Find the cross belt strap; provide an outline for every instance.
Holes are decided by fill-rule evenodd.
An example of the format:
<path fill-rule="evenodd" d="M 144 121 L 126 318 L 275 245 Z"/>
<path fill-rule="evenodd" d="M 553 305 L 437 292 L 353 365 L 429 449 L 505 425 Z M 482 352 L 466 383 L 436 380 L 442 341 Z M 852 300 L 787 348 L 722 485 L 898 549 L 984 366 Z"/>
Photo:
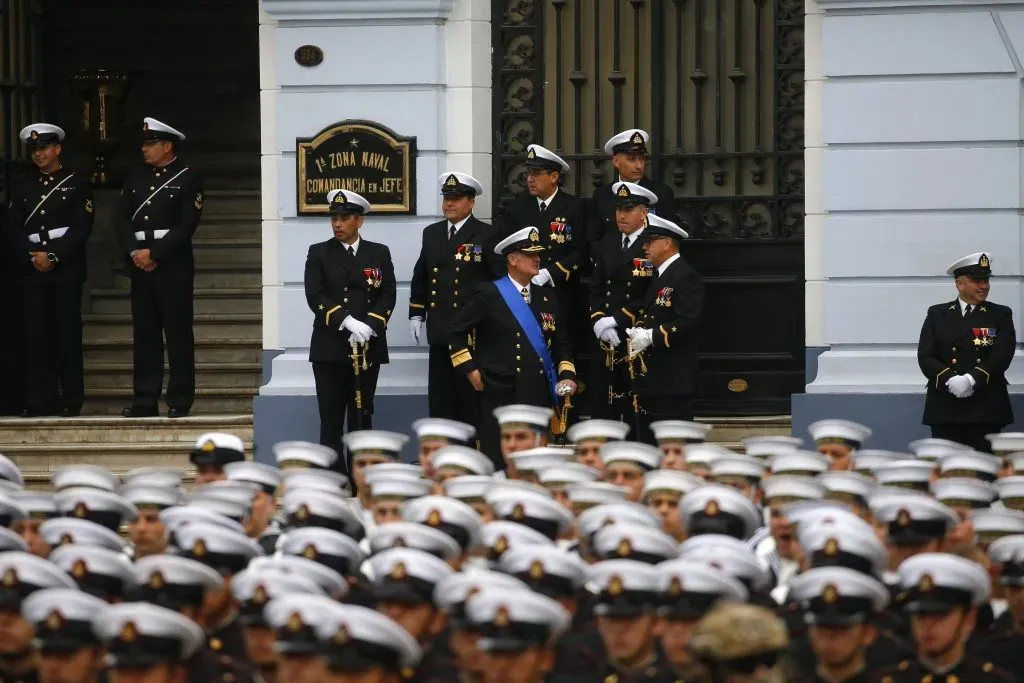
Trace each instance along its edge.
<path fill-rule="evenodd" d="M 136 209 L 132 216 L 133 221 L 137 215 L 148 202 L 172 182 L 184 173 L 189 170 L 190 167 L 186 167 L 170 178 L 147 197 Z"/>
<path fill-rule="evenodd" d="M 75 174 L 72 172 L 56 184 L 47 194 L 43 196 L 24 220 L 23 225 L 27 225 L 29 221 L 53 193 Z"/>

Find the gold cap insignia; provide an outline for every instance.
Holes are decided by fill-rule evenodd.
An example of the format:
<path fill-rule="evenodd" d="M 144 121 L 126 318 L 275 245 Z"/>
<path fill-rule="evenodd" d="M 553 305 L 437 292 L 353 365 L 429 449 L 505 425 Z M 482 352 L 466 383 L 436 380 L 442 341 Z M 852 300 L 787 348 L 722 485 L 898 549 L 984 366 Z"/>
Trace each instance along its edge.
<path fill-rule="evenodd" d="M 450 174 L 446 180 L 445 185 L 449 187 L 454 187 L 458 185 L 458 179 L 454 174 Z"/>
<path fill-rule="evenodd" d="M 441 514 L 439 510 L 433 508 L 428 515 L 426 520 L 426 524 L 430 526 L 435 527 L 439 526 L 442 522 Z"/>
<path fill-rule="evenodd" d="M 73 536 L 69 533 L 65 533 L 60 537 L 59 541 L 59 545 L 64 545 L 73 544 L 74 540 Z"/>
<path fill-rule="evenodd" d="M 617 596 L 622 594 L 624 590 L 623 582 L 621 576 L 617 575 L 613 575 L 610 579 L 607 590 L 608 593 L 613 596 Z"/>
<path fill-rule="evenodd" d="M 404 580 L 407 576 L 407 571 L 404 562 L 398 562 L 393 568 L 390 574 L 390 578 L 396 580 Z"/>
<path fill-rule="evenodd" d="M 644 138 L 638 130 L 633 135 L 630 140 L 630 143 L 634 145 L 641 145 L 645 144 Z"/>
<path fill-rule="evenodd" d="M 912 520 L 908 510 L 904 509 L 900 509 L 896 519 L 896 523 L 901 527 L 906 527 L 910 525 Z"/>
<path fill-rule="evenodd" d="M 164 588 L 166 584 L 165 579 L 162 573 L 156 570 L 150 577 L 148 584 L 149 589 L 160 590 Z"/>
<path fill-rule="evenodd" d="M 122 627 L 119 638 L 122 642 L 131 643 L 137 640 L 139 634 L 137 627 L 132 621 L 127 621 Z"/>
<path fill-rule="evenodd" d="M 498 608 L 495 614 L 493 622 L 495 626 L 502 627 L 507 627 L 510 622 L 510 617 L 508 608 L 503 605 Z"/>
<path fill-rule="evenodd" d="M 88 575 L 88 567 L 84 559 L 78 559 L 73 564 L 71 571 L 72 576 L 76 579 L 80 580 L 84 578 Z"/>
<path fill-rule="evenodd" d="M 38 132 L 36 130 L 32 130 L 30 134 L 31 139 L 33 140 L 37 140 L 39 136 Z"/>
<path fill-rule="evenodd" d="M 346 624 L 340 624 L 335 634 L 333 640 L 333 644 L 338 645 L 345 645 L 350 639 L 349 633 Z"/>
<path fill-rule="evenodd" d="M 216 449 L 216 444 L 211 440 L 206 440 L 201 446 L 200 451 L 207 453 L 212 452 Z"/>
<path fill-rule="evenodd" d="M 9 588 L 15 586 L 19 584 L 19 577 L 16 569 L 11 568 L 6 571 L 3 577 L 2 582 L 4 586 Z"/>
<path fill-rule="evenodd" d="M 257 605 L 265 605 L 269 600 L 268 592 L 265 586 L 261 584 L 256 587 L 252 600 L 253 603 Z"/>
<path fill-rule="evenodd" d="M 710 499 L 707 503 L 704 509 L 704 514 L 710 517 L 713 517 L 719 514 L 720 510 L 719 503 L 714 499 Z"/>
<path fill-rule="evenodd" d="M 624 185 L 622 185 L 616 195 L 619 197 L 625 198 L 630 196 L 629 188 Z"/>
<path fill-rule="evenodd" d="M 632 547 L 630 539 L 623 538 L 620 542 L 617 548 L 617 553 L 619 557 L 628 557 L 632 552 Z"/>
<path fill-rule="evenodd" d="M 73 510 L 73 515 L 78 518 L 82 518 L 86 517 L 88 513 L 88 509 L 87 505 L 83 502 L 78 502 L 75 506 Z"/>
<path fill-rule="evenodd" d="M 197 557 L 202 557 L 206 555 L 207 549 L 205 543 L 203 539 L 198 539 L 194 544 L 191 550 L 192 554 Z"/>
<path fill-rule="evenodd" d="M 837 588 L 834 584 L 827 584 L 823 591 L 823 601 L 828 604 L 833 604 L 837 602 L 839 596 Z"/>
<path fill-rule="evenodd" d="M 296 519 L 301 522 L 304 522 L 309 519 L 310 515 L 310 511 L 307 505 L 303 504 L 300 505 L 295 514 Z"/>
<path fill-rule="evenodd" d="M 48 616 L 45 623 L 47 628 L 52 631 L 57 631 L 61 629 L 64 623 L 63 615 L 57 610 L 53 610 Z"/>
<path fill-rule="evenodd" d="M 538 560 L 535 560 L 530 567 L 529 574 L 532 579 L 538 580 L 544 577 L 545 573 L 545 570 L 542 563 Z"/>
<path fill-rule="evenodd" d="M 989 258 L 983 253 L 979 260 L 978 265 L 983 268 L 989 268 L 990 264 Z"/>
<path fill-rule="evenodd" d="M 393 541 L 391 547 L 396 548 L 402 548 L 407 547 L 407 543 L 403 536 L 397 536 Z"/>
<path fill-rule="evenodd" d="M 536 157 L 536 153 L 534 149 L 532 148 L 531 148 L 528 153 L 527 158 L 529 159 L 533 159 Z"/>
<path fill-rule="evenodd" d="M 603 528 L 611 525 L 615 523 L 615 521 L 612 517 L 608 517 L 603 520 L 601 524 L 601 528 Z"/>
<path fill-rule="evenodd" d="M 824 554 L 828 557 L 835 557 L 839 552 L 839 544 L 836 538 L 829 538 L 826 543 L 824 547 Z"/>
<path fill-rule="evenodd" d="M 918 584 L 918 589 L 922 592 L 931 592 L 934 588 L 934 582 L 930 574 L 925 573 L 921 578 Z"/>
<path fill-rule="evenodd" d="M 317 548 L 312 544 L 308 544 L 302 552 L 302 556 L 307 559 L 314 560 L 317 558 L 318 554 Z"/>
<path fill-rule="evenodd" d="M 672 596 L 676 596 L 680 595 L 683 591 L 683 587 L 681 579 L 677 576 L 672 578 L 670 583 L 668 587 L 668 594 Z"/>
<path fill-rule="evenodd" d="M 504 553 L 508 549 L 509 545 L 508 538 L 502 534 L 496 541 L 494 546 L 494 550 L 499 553 Z"/>
<path fill-rule="evenodd" d="M 535 229 L 532 229 L 529 234 L 529 238 L 530 242 L 539 242 L 539 231 Z"/>
<path fill-rule="evenodd" d="M 293 612 L 289 618 L 286 627 L 289 632 L 295 633 L 301 631 L 303 627 L 303 621 L 301 615 L 297 612 Z"/>
<path fill-rule="evenodd" d="M 515 505 L 512 512 L 512 519 L 517 521 L 521 520 L 525 518 L 525 511 L 524 507 L 521 503 Z"/>

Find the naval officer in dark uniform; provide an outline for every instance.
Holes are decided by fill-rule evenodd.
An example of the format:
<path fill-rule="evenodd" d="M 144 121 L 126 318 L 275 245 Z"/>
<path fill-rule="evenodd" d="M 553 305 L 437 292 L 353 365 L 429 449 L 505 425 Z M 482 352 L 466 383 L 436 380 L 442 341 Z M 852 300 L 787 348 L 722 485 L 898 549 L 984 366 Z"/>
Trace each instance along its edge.
<path fill-rule="evenodd" d="M 62 165 L 60 157 L 65 132 L 57 126 L 38 122 L 25 127 L 20 134 L 37 169 L 15 182 L 11 194 L 6 226 L 7 248 L 14 257 L 16 282 L 21 283 L 16 295 L 21 308 L 22 378 L 24 401 L 23 417 L 53 414 L 69 417 L 79 415 L 84 397 L 82 342 L 82 292 L 86 274 L 86 243 L 92 231 L 94 211 L 92 190 L 86 177 Z"/>
<path fill-rule="evenodd" d="M 307 255 L 304 278 L 306 300 L 315 317 L 310 344 L 309 360 L 312 364 L 320 419 L 320 443 L 342 454 L 346 420 L 349 430 L 370 429 L 374 397 L 381 365 L 389 362 L 386 327 L 395 306 L 397 285 L 390 251 L 386 245 L 360 239 L 359 231 L 370 208 L 369 202 L 359 194 L 348 190 L 334 190 L 327 194 L 334 236 L 327 241 L 311 245 Z"/>
<path fill-rule="evenodd" d="M 201 216 L 204 195 L 201 177 L 195 169 L 177 156 L 177 145 L 186 138 L 183 133 L 153 118 L 144 120 L 142 152 L 146 165 L 131 172 L 124 182 L 117 214 L 117 237 L 126 261 L 126 273 L 131 279 L 131 303 L 133 334 L 133 402 L 121 413 L 126 417 L 151 417 L 157 415 L 164 373 L 163 362 L 165 336 L 168 357 L 167 416 L 173 418 L 188 416 L 195 394 L 195 373 L 193 319 L 193 295 L 194 263 L 192 240 Z"/>
<path fill-rule="evenodd" d="M 426 339 L 429 346 L 428 379 L 429 416 L 476 424 L 476 397 L 471 387 L 455 371 L 450 361 L 449 334 L 452 319 L 466 303 L 478 284 L 502 276 L 505 264 L 492 251 L 497 239 L 496 229 L 472 215 L 476 197 L 483 193 L 483 186 L 470 175 L 458 172 L 447 172 L 440 175 L 443 219 L 424 228 L 420 254 L 414 267 L 410 288 L 409 318 L 411 335 L 416 345 L 420 342 L 426 320 Z"/>
<path fill-rule="evenodd" d="M 605 143 L 604 152 L 612 156 L 612 163 L 617 175 L 614 181 L 596 190 L 591 200 L 591 205 L 588 209 L 589 231 L 593 244 L 598 244 L 605 234 L 616 232 L 616 209 L 614 187 L 617 183 L 623 181 L 638 184 L 653 192 L 658 198 L 657 205 L 651 212 L 673 221 L 677 220 L 674 194 L 668 185 L 650 179 L 645 176 L 646 164 L 650 137 L 647 132 L 639 129 L 629 129 L 616 134 Z"/>
<path fill-rule="evenodd" d="M 697 388 L 699 333 L 704 300 L 704 285 L 696 272 L 679 254 L 682 240 L 688 238 L 688 233 L 674 223 L 660 216 L 650 215 L 643 237 L 645 257 L 652 262 L 655 274 L 650 283 L 635 326 L 625 331 L 633 355 L 649 349 L 644 358 L 646 373 L 641 367 L 634 385 L 640 408 L 636 433 L 636 439 L 652 445 L 658 445 L 649 424 L 662 420 L 693 420 L 693 401 Z"/>
<path fill-rule="evenodd" d="M 571 359 L 571 347 L 559 307 L 550 289 L 530 284 L 540 267 L 540 253 L 544 248 L 537 227 L 527 227 L 514 233 L 497 244 L 493 250 L 505 258 L 508 275 L 495 281 L 481 284 L 453 321 L 450 333 L 451 362 L 479 394 L 480 403 L 478 431 L 482 449 L 501 469 L 504 465 L 500 449 L 498 424 L 493 412 L 495 408 L 511 404 L 526 404 L 551 408 L 556 398 L 571 394 L 576 390 L 575 367 Z M 467 341 L 473 335 L 477 346 L 471 351 Z"/>
<path fill-rule="evenodd" d="M 988 301 L 992 270 L 990 257 L 984 253 L 975 253 L 958 260 L 947 269 L 947 274 L 954 277 L 959 296 L 955 300 L 930 306 L 923 324 L 918 345 L 918 363 L 928 381 L 923 423 L 931 426 L 932 436 L 962 443 L 978 451 L 992 452 L 985 435 L 997 432 L 1014 421 L 1005 376 L 1014 354 L 1016 339 L 1011 308 Z"/>

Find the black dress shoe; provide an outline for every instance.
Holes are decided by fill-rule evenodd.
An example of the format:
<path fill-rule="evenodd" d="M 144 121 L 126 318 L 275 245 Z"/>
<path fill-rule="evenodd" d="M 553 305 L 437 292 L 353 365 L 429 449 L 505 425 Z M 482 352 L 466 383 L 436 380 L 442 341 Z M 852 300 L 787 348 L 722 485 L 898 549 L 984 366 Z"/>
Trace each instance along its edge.
<path fill-rule="evenodd" d="M 81 408 L 74 408 L 66 407 L 61 409 L 59 413 L 60 417 L 68 418 L 80 416 L 81 412 Z"/>
<path fill-rule="evenodd" d="M 177 418 L 181 418 L 186 417 L 190 414 L 188 409 L 173 408 L 174 407 L 168 409 L 167 417 L 172 419 Z"/>
<path fill-rule="evenodd" d="M 122 416 L 128 418 L 152 417 L 156 417 L 160 414 L 155 406 L 151 408 L 135 406 L 129 406 L 122 411 Z"/>

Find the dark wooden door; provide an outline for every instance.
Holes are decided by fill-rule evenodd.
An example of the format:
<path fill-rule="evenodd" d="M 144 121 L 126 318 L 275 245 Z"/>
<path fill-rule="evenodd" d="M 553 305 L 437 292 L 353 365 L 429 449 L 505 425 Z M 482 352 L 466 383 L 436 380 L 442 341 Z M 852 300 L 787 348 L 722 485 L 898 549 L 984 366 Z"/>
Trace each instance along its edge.
<path fill-rule="evenodd" d="M 494 93 L 494 191 L 499 207 L 524 188 L 525 147 L 534 142 L 556 150 L 571 164 L 565 189 L 584 197 L 612 179 L 614 173 L 602 147 L 608 136 L 629 127 L 642 127 L 652 135 L 647 175 L 668 184 L 676 195 L 678 218 L 693 238 L 683 245 L 683 255 L 698 270 L 707 286 L 698 409 L 701 414 L 788 414 L 790 395 L 804 388 L 803 127 L 803 0 L 495 0 L 492 8 Z"/>

